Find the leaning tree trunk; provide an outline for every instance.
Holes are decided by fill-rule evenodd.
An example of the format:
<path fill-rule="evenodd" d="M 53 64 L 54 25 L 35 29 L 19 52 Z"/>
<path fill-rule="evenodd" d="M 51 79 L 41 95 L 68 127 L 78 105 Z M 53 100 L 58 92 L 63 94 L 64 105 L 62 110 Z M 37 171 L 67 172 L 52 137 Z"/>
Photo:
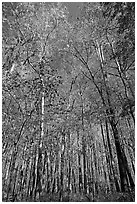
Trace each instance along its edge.
<path fill-rule="evenodd" d="M 117 155 L 119 170 L 120 175 L 121 187 L 122 192 L 124 192 L 128 190 L 128 184 L 129 182 L 130 184 L 131 188 L 134 188 L 134 182 L 129 171 L 128 167 L 128 163 L 124 152 L 123 152 L 120 144 L 118 131 L 114 116 L 112 116 L 109 120 L 112 130 L 114 136 L 115 144 Z M 110 111 L 111 111 L 111 115 L 114 115 L 113 112 L 112 108 Z M 128 183 L 128 179 L 129 181 Z"/>

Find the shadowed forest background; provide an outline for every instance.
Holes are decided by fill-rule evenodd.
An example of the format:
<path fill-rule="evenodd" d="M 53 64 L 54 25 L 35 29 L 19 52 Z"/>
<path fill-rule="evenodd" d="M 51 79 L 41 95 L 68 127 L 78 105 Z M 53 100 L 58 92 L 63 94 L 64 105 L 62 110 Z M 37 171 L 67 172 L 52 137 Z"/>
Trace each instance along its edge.
<path fill-rule="evenodd" d="M 45 2 L 39 3 L 25 2 L 21 3 L 13 2 L 3 2 L 2 7 L 2 120 L 2 199 L 6 202 L 37 202 L 41 201 L 46 202 L 87 202 L 91 201 L 98 202 L 117 201 L 134 202 L 135 175 L 135 144 L 134 137 L 135 115 L 135 2 L 83 3 L 57 3 Z"/>

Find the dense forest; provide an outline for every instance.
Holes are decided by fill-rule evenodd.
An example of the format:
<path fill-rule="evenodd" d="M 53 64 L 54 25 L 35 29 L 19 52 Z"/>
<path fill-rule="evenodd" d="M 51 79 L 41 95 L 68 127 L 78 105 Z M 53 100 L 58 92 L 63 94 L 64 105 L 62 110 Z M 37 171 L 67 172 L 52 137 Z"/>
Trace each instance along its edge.
<path fill-rule="evenodd" d="M 134 139 L 135 117 L 135 2 L 129 2 L 87 2 L 83 3 L 76 19 L 70 18 L 69 9 L 62 3 L 52 2 L 2 2 L 2 9 L 2 201 L 7 202 L 83 202 L 134 201 L 135 177 L 135 143 Z"/>

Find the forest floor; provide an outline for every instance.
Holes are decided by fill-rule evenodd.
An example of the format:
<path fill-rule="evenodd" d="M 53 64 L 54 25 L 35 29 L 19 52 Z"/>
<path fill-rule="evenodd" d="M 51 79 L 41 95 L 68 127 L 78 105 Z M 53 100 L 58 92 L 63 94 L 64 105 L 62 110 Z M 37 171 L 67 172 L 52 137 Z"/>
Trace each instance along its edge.
<path fill-rule="evenodd" d="M 94 197 L 94 200 L 92 195 L 82 195 L 79 193 L 73 193 L 65 195 L 62 196 L 61 199 L 58 193 L 52 194 L 44 194 L 40 196 L 41 197 L 37 199 L 36 202 L 135 202 L 135 191 L 133 191 L 129 193 L 115 192 L 106 194 L 102 193 L 100 193 Z"/>
<path fill-rule="evenodd" d="M 40 196 L 38 194 L 35 199 L 31 197 L 32 198 L 24 198 L 23 200 L 18 198 L 18 199 L 14 197 L 12 201 L 10 199 L 10 202 L 135 202 L 135 192 L 133 189 L 133 191 L 125 193 L 120 192 L 116 192 L 105 194 L 102 192 L 93 197 L 93 195 L 91 194 L 72 193 L 66 193 L 66 192 L 61 195 L 59 194 L 61 193 L 52 193 L 54 194 L 48 193 L 41 193 Z M 8 202 L 8 200 L 5 200 L 3 197 L 3 202 Z"/>

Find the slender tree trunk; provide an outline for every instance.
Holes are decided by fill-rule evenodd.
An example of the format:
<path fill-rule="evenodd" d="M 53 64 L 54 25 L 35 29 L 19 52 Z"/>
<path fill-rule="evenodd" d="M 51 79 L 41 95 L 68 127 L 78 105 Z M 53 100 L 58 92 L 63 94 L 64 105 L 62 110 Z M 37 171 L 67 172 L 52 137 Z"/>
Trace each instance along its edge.
<path fill-rule="evenodd" d="M 61 161 L 61 168 L 60 183 L 60 201 L 62 201 L 63 191 L 64 189 L 63 188 L 64 174 L 64 161 L 65 147 L 65 134 L 66 133 L 62 132 L 62 146 Z"/>
<path fill-rule="evenodd" d="M 86 161 L 86 148 L 85 137 L 84 133 L 85 135 L 84 120 L 84 112 L 83 101 L 81 89 L 80 88 L 81 101 L 82 105 L 81 112 L 82 128 L 82 147 L 83 161 L 83 175 L 84 173 L 83 177 L 84 187 L 83 185 L 84 189 L 84 192 L 86 195 L 87 191 L 87 176 Z"/>
<path fill-rule="evenodd" d="M 97 151 L 96 146 L 96 142 L 94 142 L 93 147 L 93 155 L 94 169 L 94 173 L 95 177 L 94 182 L 95 187 L 94 185 L 95 190 L 95 194 L 98 194 L 98 177 L 99 179 L 98 175 L 99 177 L 97 164 L 96 151 Z"/>
<path fill-rule="evenodd" d="M 17 198 L 16 185 L 17 177 L 18 169 L 18 165 L 15 170 L 14 176 L 13 187 L 12 194 L 12 198 L 13 202 L 15 202 Z"/>
<path fill-rule="evenodd" d="M 31 187 L 30 182 L 31 184 L 31 179 L 33 167 L 33 160 L 32 159 L 30 160 L 29 173 L 27 185 L 27 201 L 29 199 L 30 195 Z"/>
<path fill-rule="evenodd" d="M 85 152 L 86 148 L 86 145 L 84 143 L 86 142 L 83 141 L 83 166 L 84 180 L 84 192 L 86 195 L 87 191 L 87 175 L 86 162 L 86 150 Z"/>
<path fill-rule="evenodd" d="M 109 161 L 111 171 L 114 178 L 115 184 L 115 186 L 118 193 L 120 190 L 119 182 L 118 181 L 116 177 L 113 165 L 112 161 L 113 161 L 112 151 L 111 146 L 109 133 L 109 129 L 107 120 L 105 120 L 106 133 L 107 139 L 107 143 L 110 157 L 109 155 L 108 159 L 108 163 Z"/>
<path fill-rule="evenodd" d="M 83 191 L 82 190 L 82 185 L 83 187 L 82 180 L 82 175 L 81 164 L 80 159 L 81 161 L 80 157 L 80 153 L 78 156 L 78 161 L 79 165 L 78 163 L 79 173 L 79 192 Z"/>
<path fill-rule="evenodd" d="M 12 187 L 13 177 L 15 165 L 17 153 L 16 146 L 15 146 L 12 153 L 11 166 L 10 170 L 9 174 L 10 172 L 9 182 L 7 190 L 7 194 L 6 201 L 8 201 L 9 194 L 12 190 Z"/>

